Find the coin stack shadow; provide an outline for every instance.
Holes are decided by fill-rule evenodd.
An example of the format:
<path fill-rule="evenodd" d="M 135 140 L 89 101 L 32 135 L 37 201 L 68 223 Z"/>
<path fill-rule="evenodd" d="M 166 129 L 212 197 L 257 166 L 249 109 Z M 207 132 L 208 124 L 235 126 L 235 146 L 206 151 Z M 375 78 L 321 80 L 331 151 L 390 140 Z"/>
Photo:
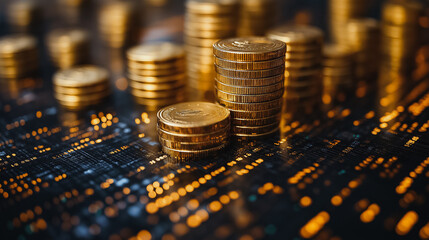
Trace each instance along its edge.
<path fill-rule="evenodd" d="M 264 36 L 267 30 L 274 26 L 276 20 L 277 6 L 277 0 L 240 0 L 240 7 L 238 24 L 237 35 L 241 37 L 250 36 Z"/>
<path fill-rule="evenodd" d="M 25 78 L 34 76 L 39 68 L 38 54 L 37 45 L 37 41 L 34 37 L 27 35 L 10 35 L 0 38 L 0 79 L 17 80 Z"/>
<path fill-rule="evenodd" d="M 411 71 L 413 61 L 417 50 L 420 38 L 419 31 L 419 19 L 422 13 L 423 9 L 422 5 L 419 2 L 411 0 L 407 1 L 392 0 L 385 3 L 382 8 L 381 40 L 382 66 L 381 65 L 382 70 L 405 72 Z"/>
<path fill-rule="evenodd" d="M 197 0 L 187 0 L 186 7 L 184 33 L 184 38 L 186 53 L 188 89 L 191 100 L 213 100 L 213 80 L 214 76 L 213 59 L 213 53 L 212 46 L 217 40 L 236 36 L 236 27 L 237 15 L 239 5 L 237 0 L 225 1 Z"/>
<path fill-rule="evenodd" d="M 8 7 L 7 14 L 7 20 L 9 24 L 14 32 L 25 33 L 37 33 L 40 29 L 40 25 L 42 22 L 42 13 L 40 5 L 35 1 L 12 1 Z"/>
<path fill-rule="evenodd" d="M 322 73 L 323 79 L 323 93 L 322 100 L 325 105 L 335 105 L 346 100 L 353 92 L 354 80 L 354 53 L 348 48 L 338 44 L 325 44 L 323 48 L 323 59 L 322 63 L 323 69 Z"/>
<path fill-rule="evenodd" d="M 283 119 L 288 119 L 295 118 L 295 114 L 310 114 L 319 103 L 322 95 L 322 83 L 321 72 L 323 37 L 323 32 L 318 28 L 310 26 L 289 25 L 285 25 L 274 28 L 267 33 L 268 37 L 285 42 L 287 47 L 286 51 L 285 70 L 285 90 L 283 106 Z"/>
<path fill-rule="evenodd" d="M 159 138 L 163 151 L 175 159 L 180 160 L 194 159 L 208 156 L 222 149 L 227 145 L 230 127 L 230 112 L 226 109 L 213 103 L 203 102 L 187 102 L 173 105 L 164 108 L 158 111 L 157 115 L 158 119 L 157 129 Z"/>
<path fill-rule="evenodd" d="M 215 57 L 215 93 L 217 102 L 231 111 L 232 134 L 239 137 L 262 137 L 268 135 L 277 131 L 279 126 L 282 98 L 284 90 L 284 58 L 286 47 L 283 42 L 262 37 L 247 37 L 243 38 L 235 38 L 220 40 L 213 45 L 213 50 Z"/>
<path fill-rule="evenodd" d="M 185 52 L 182 46 L 166 42 L 160 42 L 156 43 L 151 43 L 134 47 L 127 51 L 128 71 L 128 78 L 130 82 L 131 93 L 134 97 L 137 103 L 155 108 L 172 104 L 183 101 L 185 97 L 185 86 L 186 82 L 185 69 Z"/>
<path fill-rule="evenodd" d="M 93 65 L 84 65 L 58 71 L 53 77 L 54 95 L 60 105 L 68 109 L 75 110 L 80 110 L 103 102 L 111 93 L 108 80 L 109 76 L 107 70 Z"/>
<path fill-rule="evenodd" d="M 46 45 L 47 45 L 49 54 L 51 58 L 52 63 L 57 67 L 61 69 L 65 69 L 77 65 L 83 64 L 89 62 L 89 35 L 84 30 L 78 29 L 57 29 L 48 34 Z"/>
<path fill-rule="evenodd" d="M 335 43 L 347 43 L 347 36 L 344 32 L 348 21 L 355 18 L 363 18 L 368 11 L 371 0 L 329 0 L 328 7 L 329 15 L 328 13 L 329 19 L 328 18 L 331 40 Z"/>
<path fill-rule="evenodd" d="M 101 36 L 102 40 L 109 46 L 113 48 L 120 48 L 133 41 L 137 37 L 138 33 L 135 28 L 136 24 L 136 19 L 135 10 L 133 5 L 131 2 L 111 1 L 113 2 L 108 2 L 102 5 L 99 15 L 99 29 Z"/>
<path fill-rule="evenodd" d="M 350 48 L 355 54 L 355 75 L 358 88 L 364 85 L 370 84 L 367 80 L 374 78 L 378 71 L 380 56 L 379 57 L 380 47 L 380 30 L 379 23 L 377 20 L 369 18 L 361 18 L 359 19 L 353 19 L 347 22 L 344 34 L 347 41 L 339 43 L 342 46 Z"/>

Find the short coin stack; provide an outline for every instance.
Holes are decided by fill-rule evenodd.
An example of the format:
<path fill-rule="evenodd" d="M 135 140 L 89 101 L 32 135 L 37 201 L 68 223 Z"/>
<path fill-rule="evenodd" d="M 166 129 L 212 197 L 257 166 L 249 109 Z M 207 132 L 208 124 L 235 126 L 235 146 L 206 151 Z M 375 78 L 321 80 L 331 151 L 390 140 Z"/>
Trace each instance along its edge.
<path fill-rule="evenodd" d="M 7 12 L 8 16 L 8 21 L 14 31 L 22 33 L 38 32 L 34 30 L 40 30 L 40 26 L 42 14 L 40 5 L 35 1 L 11 1 Z"/>
<path fill-rule="evenodd" d="M 227 143 L 230 127 L 230 112 L 226 109 L 213 103 L 203 102 L 185 102 L 166 107 L 160 110 L 157 115 L 158 119 L 158 123 L 157 127 L 159 136 L 159 140 L 165 153 L 178 160 L 183 160 L 204 157 L 214 153 L 225 147 Z"/>
<path fill-rule="evenodd" d="M 55 97 L 62 106 L 69 109 L 75 109 L 77 110 L 101 103 L 104 100 L 110 95 L 110 91 L 108 79 L 109 77 L 107 70 L 96 66 L 88 65 L 80 66 L 60 71 L 55 74 L 53 78 L 54 92 Z"/>
<path fill-rule="evenodd" d="M 276 14 L 277 0 L 241 0 L 240 9 L 240 15 L 238 25 L 237 35 L 241 37 L 248 36 L 264 36 L 267 30 L 271 28 L 275 23 L 276 18 Z"/>
<path fill-rule="evenodd" d="M 212 47 L 213 43 L 220 39 L 234 37 L 236 33 L 236 24 L 238 7 L 239 5 L 237 0 L 216 1 L 214 0 L 188 0 L 186 3 L 185 26 L 184 33 L 185 37 L 187 69 L 188 86 L 191 91 L 202 95 L 194 97 L 198 98 L 213 100 L 213 79 L 214 75 L 213 62 L 213 52 Z"/>
<path fill-rule="evenodd" d="M 5 79 L 19 79 L 27 77 L 33 76 L 38 69 L 39 65 L 38 57 L 37 44 L 36 39 L 30 36 L 26 35 L 11 35 L 0 38 L 0 78 Z"/>
<path fill-rule="evenodd" d="M 127 51 L 128 69 L 128 78 L 130 81 L 131 92 L 137 102 L 144 105 L 156 107 L 168 105 L 183 101 L 186 81 L 185 72 L 185 52 L 182 46 L 166 42 L 161 42 L 157 43 L 151 43 L 134 47 Z"/>
<path fill-rule="evenodd" d="M 354 56 L 353 52 L 349 49 L 340 45 L 334 44 L 325 44 L 323 50 L 323 63 L 322 61 L 323 69 L 323 95 L 322 99 L 324 104 L 329 104 L 334 103 L 343 101 L 346 100 L 347 95 L 353 89 L 354 83 Z"/>
<path fill-rule="evenodd" d="M 268 135 L 278 130 L 279 125 L 282 100 L 284 89 L 284 59 L 286 46 L 283 42 L 262 37 L 248 37 L 244 38 L 234 38 L 217 41 L 213 46 L 213 50 L 215 57 L 215 69 L 216 73 L 215 82 L 215 90 L 217 102 L 223 106 L 230 110 L 232 118 L 232 134 L 241 137 L 260 137 Z"/>
<path fill-rule="evenodd" d="M 63 69 L 82 64 L 87 62 L 89 57 L 89 38 L 88 34 L 84 31 L 79 29 L 58 29 L 53 31 L 48 35 L 47 42 L 48 50 L 52 61 L 56 67 Z"/>
<path fill-rule="evenodd" d="M 109 2 L 102 6 L 101 11 L 99 15 L 99 28 L 101 35 L 102 39 L 106 42 L 109 47 L 118 48 L 122 47 L 129 42 L 132 37 L 133 29 L 135 22 L 134 15 L 133 6 L 130 2 L 112 1 L 114 2 Z"/>
<path fill-rule="evenodd" d="M 285 76 L 284 113 L 305 112 L 311 112 L 320 99 L 322 92 L 321 68 L 322 58 L 323 33 L 320 29 L 310 26 L 284 25 L 268 31 L 268 37 L 285 42 L 287 46 L 285 69 Z"/>
<path fill-rule="evenodd" d="M 329 23 L 330 31 L 332 39 L 335 43 L 342 43 L 347 42 L 347 36 L 344 32 L 348 21 L 354 18 L 359 18 L 364 17 L 368 10 L 369 6 L 370 0 L 329 0 L 328 6 L 329 12 Z"/>

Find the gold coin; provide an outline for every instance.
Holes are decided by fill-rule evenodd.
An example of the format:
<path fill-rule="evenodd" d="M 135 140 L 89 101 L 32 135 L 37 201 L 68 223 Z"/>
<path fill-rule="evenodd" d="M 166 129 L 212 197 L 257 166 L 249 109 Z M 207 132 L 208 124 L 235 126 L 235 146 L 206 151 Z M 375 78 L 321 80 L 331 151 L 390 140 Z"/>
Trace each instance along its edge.
<path fill-rule="evenodd" d="M 158 133 L 159 137 L 160 137 L 167 140 L 181 142 L 197 142 L 218 141 L 222 141 L 227 140 L 229 134 L 230 126 L 228 125 L 227 127 L 216 132 L 214 132 L 207 134 L 186 134 L 172 133 L 158 128 Z"/>
<path fill-rule="evenodd" d="M 191 23 L 196 24 L 200 23 L 207 24 L 207 23 L 212 24 L 233 25 L 234 25 L 234 22 L 235 18 L 231 16 L 225 15 L 212 15 L 196 14 L 188 12 L 186 12 L 185 19 L 185 23 Z"/>
<path fill-rule="evenodd" d="M 89 37 L 87 33 L 83 30 L 79 29 L 56 29 L 49 33 L 47 39 L 48 46 L 51 46 L 53 50 L 67 48 L 65 49 L 75 48 L 75 47 L 80 45 L 85 44 L 89 41 Z"/>
<path fill-rule="evenodd" d="M 227 77 L 238 78 L 263 78 L 270 77 L 283 74 L 285 70 L 285 67 L 283 66 L 276 67 L 271 69 L 257 70 L 252 71 L 250 70 L 240 70 L 228 69 L 220 67 L 214 64 L 216 73 Z"/>
<path fill-rule="evenodd" d="M 187 1 L 186 2 L 186 11 L 190 13 L 203 14 L 211 15 L 214 14 L 227 14 L 225 15 L 234 14 L 238 9 L 239 5 L 239 1 L 235 0 L 226 0 L 222 1 L 210 0 L 189 0 Z"/>
<path fill-rule="evenodd" d="M 213 140 L 205 142 L 200 141 L 198 142 L 181 142 L 168 140 L 161 137 L 159 137 L 159 141 L 163 147 L 164 146 L 165 146 L 172 149 L 181 150 L 202 150 L 214 148 L 227 143 L 227 139 L 219 140 Z"/>
<path fill-rule="evenodd" d="M 282 99 L 281 98 L 266 102 L 256 103 L 239 103 L 222 99 L 218 98 L 217 97 L 217 102 L 222 106 L 227 108 L 228 109 L 232 110 L 251 111 L 259 111 L 269 109 L 277 108 L 281 107 L 282 103 Z"/>
<path fill-rule="evenodd" d="M 171 98 L 175 97 L 179 95 L 183 95 L 184 93 L 184 88 L 182 87 L 177 87 L 179 88 L 169 90 L 151 91 L 147 91 L 138 89 L 134 89 L 134 88 L 130 90 L 132 95 L 139 98 L 157 99 L 162 98 Z"/>
<path fill-rule="evenodd" d="M 223 68 L 241 70 L 261 70 L 278 67 L 283 65 L 285 61 L 284 57 L 282 57 L 275 59 L 266 61 L 250 62 L 241 62 L 231 61 L 215 57 L 217 58 L 214 59 L 214 63 L 218 66 Z"/>
<path fill-rule="evenodd" d="M 281 112 L 281 107 L 276 107 L 276 108 L 260 110 L 260 111 L 234 110 L 230 109 L 231 116 L 232 120 L 233 118 L 244 119 L 253 119 L 268 118 L 277 115 Z"/>
<path fill-rule="evenodd" d="M 166 76 L 141 76 L 133 74 L 128 74 L 127 77 L 129 79 L 136 82 L 147 83 L 166 83 L 178 81 L 180 82 L 185 80 L 185 76 L 186 77 L 184 73 L 180 73 L 178 74 Z"/>
<path fill-rule="evenodd" d="M 239 134 L 254 135 L 258 135 L 270 132 L 278 128 L 279 126 L 279 122 L 276 122 L 271 124 L 260 126 L 238 126 L 236 125 L 231 127 L 231 130 L 232 134 Z"/>
<path fill-rule="evenodd" d="M 285 60 L 288 61 L 308 61 L 317 60 L 322 58 L 322 52 L 320 48 L 319 50 L 321 51 L 307 52 L 303 53 L 293 52 L 286 52 L 285 56 Z"/>
<path fill-rule="evenodd" d="M 413 24 L 417 24 L 419 20 L 418 20 L 423 10 L 423 6 L 417 1 L 410 0 L 408 1 L 403 1 L 391 0 L 393 1 L 388 1 L 383 5 L 382 10 L 382 18 L 383 22 L 390 23 L 397 25 Z"/>
<path fill-rule="evenodd" d="M 160 110 L 157 115 L 158 117 L 158 124 L 159 128 L 170 132 L 195 134 L 215 132 L 216 130 L 222 129 L 229 125 L 230 121 L 230 114 L 228 110 L 215 104 L 206 102 L 188 102 L 186 103 L 181 103 L 169 106 Z"/>
<path fill-rule="evenodd" d="M 184 66 L 181 67 L 168 69 L 165 69 L 149 70 L 143 69 L 145 70 L 138 69 L 128 68 L 128 73 L 133 75 L 144 76 L 155 76 L 153 77 L 161 76 L 176 75 L 184 72 L 185 70 Z"/>
<path fill-rule="evenodd" d="M 182 46 L 167 42 L 161 42 L 159 43 L 154 43 L 146 44 L 138 46 L 132 48 L 127 51 L 127 59 L 139 62 L 164 62 L 179 58 L 183 58 L 185 53 L 184 49 Z"/>
<path fill-rule="evenodd" d="M 129 60 L 127 64 L 129 68 L 133 69 L 148 70 L 156 71 L 157 70 L 177 69 L 182 69 L 185 65 L 185 60 L 184 58 L 180 58 L 178 59 L 173 61 L 158 63 L 153 63 L 137 62 L 130 60 Z"/>
<path fill-rule="evenodd" d="M 171 157 L 178 160 L 197 159 L 210 156 L 221 150 L 227 145 L 225 144 L 214 148 L 202 150 L 180 150 L 169 148 L 165 146 L 162 147 L 163 151 Z"/>
<path fill-rule="evenodd" d="M 158 91 L 171 90 L 179 88 L 184 86 L 185 84 L 186 83 L 181 81 L 177 81 L 166 83 L 144 83 L 132 81 L 130 81 L 130 87 L 134 88 L 135 89 L 146 91 Z"/>
<path fill-rule="evenodd" d="M 283 93 L 284 90 L 282 89 L 266 94 L 244 95 L 228 93 L 220 90 L 215 87 L 215 94 L 217 98 L 229 101 L 231 101 L 239 103 L 257 103 L 271 101 L 282 97 Z"/>
<path fill-rule="evenodd" d="M 220 90 L 228 93 L 237 94 L 248 95 L 257 94 L 261 94 L 272 93 L 276 91 L 280 90 L 284 88 L 284 84 L 283 81 L 270 85 L 251 87 L 247 85 L 229 85 L 218 82 L 215 78 L 215 87 Z"/>
<path fill-rule="evenodd" d="M 83 95 L 70 95 L 62 94 L 55 92 L 54 94 L 55 98 L 62 101 L 63 102 L 75 102 L 73 103 L 82 102 L 90 102 L 97 101 L 101 99 L 103 99 L 110 95 L 110 90 L 109 90 L 107 91 L 106 91 L 98 93 L 94 93 Z"/>
<path fill-rule="evenodd" d="M 264 138 L 272 135 L 279 131 L 279 127 L 276 128 L 270 131 L 264 133 L 258 134 L 251 134 L 235 133 L 234 134 L 236 137 L 245 138 L 255 139 L 260 138 Z"/>
<path fill-rule="evenodd" d="M 185 41 L 186 45 L 191 46 L 206 47 L 208 48 L 212 47 L 215 42 L 219 41 L 219 39 L 212 39 L 198 38 L 184 35 L 184 43 Z"/>
<path fill-rule="evenodd" d="M 102 92 L 107 91 L 109 90 L 109 86 L 106 84 L 100 84 L 96 85 L 88 87 L 76 88 L 70 87 L 66 87 L 58 86 L 54 85 L 54 90 L 56 93 L 68 95 L 84 95 L 89 94 Z"/>
<path fill-rule="evenodd" d="M 319 29 L 315 27 L 310 26 L 298 25 L 286 25 L 277 27 L 269 31 L 267 34 L 268 37 L 279 40 L 284 42 L 288 45 L 295 44 L 320 44 L 323 40 L 323 32 Z"/>
<path fill-rule="evenodd" d="M 279 114 L 264 118 L 249 118 L 251 119 L 245 118 L 232 118 L 231 121 L 232 125 L 240 126 L 250 126 L 248 127 L 255 126 L 262 126 L 277 123 L 277 125 L 280 121 L 280 114 Z"/>
<path fill-rule="evenodd" d="M 212 23 L 198 22 L 190 22 L 185 20 L 184 27 L 184 29 L 187 29 L 193 31 L 235 31 L 235 25 L 231 24 L 231 21 L 227 24 Z"/>
<path fill-rule="evenodd" d="M 4 37 L 0 38 L 0 54 L 1 58 L 7 58 L 12 56 L 15 54 L 19 53 L 33 50 L 37 48 L 37 42 L 35 38 L 27 35 L 9 35 Z"/>
<path fill-rule="evenodd" d="M 218 82 L 227 85 L 241 86 L 256 87 L 271 85 L 284 82 L 284 74 L 274 76 L 265 78 L 258 78 L 254 79 L 246 78 L 234 78 L 228 77 L 218 74 L 216 74 L 215 79 Z"/>
<path fill-rule="evenodd" d="M 94 85 L 102 83 L 107 82 L 109 77 L 108 72 L 104 69 L 96 66 L 90 65 L 83 65 L 85 66 L 80 66 L 60 71 L 55 74 L 53 78 L 53 83 L 58 86 L 69 87 L 82 87 Z"/>
<path fill-rule="evenodd" d="M 260 61 L 269 60 L 277 58 L 283 57 L 286 51 L 286 46 L 283 42 L 276 40 L 263 37 L 248 37 L 244 38 L 236 38 L 224 39 L 214 43 L 213 47 L 213 51 L 214 55 L 220 58 L 235 61 Z"/>
<path fill-rule="evenodd" d="M 221 39 L 230 37 L 235 35 L 235 30 L 228 29 L 214 30 L 207 30 L 203 31 L 196 29 L 188 28 L 184 28 L 184 32 L 186 36 L 204 38 L 217 38 Z"/>

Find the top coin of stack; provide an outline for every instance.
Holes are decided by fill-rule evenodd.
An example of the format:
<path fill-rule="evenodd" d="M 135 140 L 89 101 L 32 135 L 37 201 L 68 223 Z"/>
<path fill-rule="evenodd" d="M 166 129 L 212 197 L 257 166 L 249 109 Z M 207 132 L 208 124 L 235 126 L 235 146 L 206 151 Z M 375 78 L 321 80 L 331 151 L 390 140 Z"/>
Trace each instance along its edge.
<path fill-rule="evenodd" d="M 275 24 L 277 2 L 274 0 L 240 0 L 240 12 L 238 26 L 237 35 L 242 37 L 247 36 L 261 36 L 265 35 L 266 31 L 270 28 Z"/>
<path fill-rule="evenodd" d="M 130 81 L 131 92 L 137 102 L 149 106 L 155 107 L 168 105 L 182 101 L 184 97 L 185 77 L 185 52 L 182 46 L 166 42 L 160 42 L 158 43 L 153 43 L 137 46 L 132 48 L 127 51 L 128 67 L 128 77 Z"/>
<path fill-rule="evenodd" d="M 250 137 L 265 136 L 278 130 L 284 86 L 284 58 L 286 46 L 283 42 L 262 37 L 248 37 L 244 38 L 235 38 L 220 40 L 213 45 L 213 50 L 215 57 L 215 69 L 216 73 L 215 82 L 215 90 L 218 103 L 230 110 L 232 117 L 232 133 L 237 136 L 244 137 Z"/>
<path fill-rule="evenodd" d="M 382 62 L 385 68 L 391 69 L 408 71 L 410 68 L 419 43 L 419 18 L 423 10 L 422 6 L 419 2 L 411 0 L 407 1 L 392 0 L 385 3 L 382 9 L 382 23 L 381 28 L 382 36 L 381 43 L 381 48 L 384 59 Z"/>
<path fill-rule="evenodd" d="M 82 64 L 88 61 L 89 56 L 89 38 L 88 34 L 84 31 L 79 29 L 58 29 L 53 31 L 48 35 L 47 40 L 47 44 L 49 53 L 51 57 L 53 63 L 58 67 L 62 69 L 68 68 L 77 65 Z"/>
<path fill-rule="evenodd" d="M 203 94 L 213 95 L 213 79 L 214 75 L 213 62 L 213 54 L 212 47 L 213 43 L 220 39 L 232 37 L 236 35 L 236 25 L 238 6 L 238 0 L 226 0 L 222 1 L 210 0 L 188 0 L 186 3 L 185 26 L 184 30 L 187 67 L 187 71 L 188 85 L 191 90 L 195 89 L 199 92 L 204 92 Z M 202 96 L 206 99 L 212 98 L 214 96 Z"/>
<path fill-rule="evenodd" d="M 322 93 L 321 69 L 323 36 L 323 32 L 318 28 L 310 26 L 286 25 L 272 29 L 267 33 L 268 37 L 285 42 L 287 46 L 285 69 L 285 100 L 284 107 L 286 112 L 303 111 L 301 110 L 311 111 L 314 106 L 320 98 Z"/>
<path fill-rule="evenodd" d="M 347 35 L 344 33 L 346 25 L 348 21 L 354 18 L 359 18 L 364 17 L 368 10 L 370 1 L 368 0 L 330 0 L 328 4 L 329 12 L 329 21 L 330 31 L 332 39 L 336 43 L 347 43 Z"/>
<path fill-rule="evenodd" d="M 33 32 L 38 26 L 41 22 L 41 9 L 39 5 L 34 1 L 12 1 L 9 6 L 8 12 L 8 21 L 9 23 L 15 31 L 23 33 L 26 32 Z"/>
<path fill-rule="evenodd" d="M 354 81 L 354 56 L 353 52 L 349 49 L 341 45 L 335 44 L 325 44 L 323 50 L 323 87 L 324 85 L 323 97 L 322 99 L 324 104 L 328 104 L 332 103 L 335 98 L 340 101 L 344 101 L 347 94 L 353 89 Z"/>
<path fill-rule="evenodd" d="M 86 65 L 58 71 L 53 77 L 54 94 L 59 103 L 66 108 L 80 110 L 78 109 L 83 109 L 89 106 L 101 103 L 104 100 L 110 95 L 110 91 L 108 79 L 109 77 L 107 70 L 96 66 Z"/>
<path fill-rule="evenodd" d="M 37 47 L 37 43 L 36 39 L 30 36 L 26 35 L 11 35 L 0 38 L 0 78 L 7 79 L 18 79 L 28 77 L 33 75 L 37 70 L 39 66 L 38 57 Z"/>
<path fill-rule="evenodd" d="M 230 127 L 230 114 L 228 110 L 215 104 L 206 102 L 187 102 L 173 105 L 163 108 L 157 113 L 158 121 L 157 129 L 158 129 L 159 140 L 162 145 L 163 151 L 175 159 L 182 160 L 205 157 L 225 147 L 227 143 Z"/>
<path fill-rule="evenodd" d="M 119 48 L 125 46 L 132 37 L 133 30 L 133 26 L 135 23 L 133 5 L 129 2 L 114 1 L 106 3 L 102 6 L 101 11 L 99 17 L 99 27 L 102 39 L 111 47 L 115 48 Z"/>

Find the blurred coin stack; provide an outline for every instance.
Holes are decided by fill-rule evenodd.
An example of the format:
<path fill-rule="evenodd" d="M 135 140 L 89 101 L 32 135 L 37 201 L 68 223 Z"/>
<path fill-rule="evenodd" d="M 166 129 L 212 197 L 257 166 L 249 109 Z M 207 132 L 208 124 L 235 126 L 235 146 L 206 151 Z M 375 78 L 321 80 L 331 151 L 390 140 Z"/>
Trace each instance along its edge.
<path fill-rule="evenodd" d="M 338 43 L 342 43 L 347 42 L 345 31 L 346 25 L 348 21 L 354 18 L 359 18 L 364 17 L 368 10 L 371 0 L 329 0 L 328 7 L 329 15 L 329 25 L 331 37 L 333 42 Z"/>
<path fill-rule="evenodd" d="M 137 46 L 132 48 L 127 51 L 128 69 L 128 78 L 130 81 L 131 92 L 137 102 L 144 105 L 155 107 L 168 105 L 183 101 L 186 81 L 185 72 L 185 52 L 182 46 L 166 42 L 160 42 L 158 43 L 153 43 Z"/>
<path fill-rule="evenodd" d="M 40 6 L 37 2 L 33 1 L 25 1 L 19 0 L 17 1 L 11 1 L 7 12 L 7 16 L 8 22 L 12 28 L 16 32 L 26 33 L 33 32 L 38 32 L 41 22 L 41 10 Z"/>
<path fill-rule="evenodd" d="M 64 69 L 77 65 L 83 64 L 88 62 L 89 58 L 89 38 L 88 33 L 80 29 L 58 29 L 53 31 L 48 35 L 47 40 L 48 52 L 54 65 L 59 68 Z"/>
<path fill-rule="evenodd" d="M 267 30 L 271 28 L 275 24 L 277 8 L 277 2 L 274 0 L 240 0 L 240 9 L 237 33 L 238 36 L 264 36 Z"/>
<path fill-rule="evenodd" d="M 99 28 L 102 40 L 107 43 L 107 45 L 113 48 L 120 48 L 127 44 L 134 38 L 137 33 L 134 28 L 136 22 L 134 13 L 133 4 L 129 2 L 115 1 L 104 3 L 104 5 L 101 8 L 99 15 Z"/>
<path fill-rule="evenodd" d="M 354 55 L 352 51 L 348 48 L 341 45 L 335 44 L 325 44 L 323 48 L 323 59 L 322 63 L 323 67 L 323 95 L 322 97 L 323 103 L 327 105 L 345 101 L 347 96 L 353 90 L 354 82 Z"/>
<path fill-rule="evenodd" d="M 348 22 L 344 33 L 346 41 L 341 43 L 339 43 L 345 47 L 350 48 L 355 54 L 355 65 L 356 63 L 355 71 L 356 79 L 358 82 L 367 80 L 376 75 L 378 69 L 380 57 L 379 58 L 380 46 L 380 28 L 377 20 L 369 18 L 362 18 L 360 19 L 353 19 Z"/>
<path fill-rule="evenodd" d="M 283 108 L 283 113 L 289 115 L 298 112 L 303 112 L 307 113 L 312 111 L 314 107 L 320 100 L 322 93 L 322 82 L 321 73 L 323 37 L 323 33 L 320 29 L 311 26 L 289 25 L 285 25 L 273 29 L 268 32 L 268 37 L 285 42 L 287 46 L 286 51 L 285 74 L 285 90 Z"/>
<path fill-rule="evenodd" d="M 236 34 L 236 26 L 238 7 L 239 7 L 238 0 L 227 0 L 223 1 L 207 0 L 188 0 L 186 3 L 185 26 L 184 28 L 187 70 L 188 86 L 191 97 L 197 99 L 213 100 L 213 80 L 214 76 L 213 59 L 213 53 L 212 46 L 217 40 L 225 38 L 234 37 Z"/>
<path fill-rule="evenodd" d="M 392 0 L 385 3 L 382 9 L 382 22 L 381 29 L 382 35 L 381 40 L 382 64 L 384 69 L 403 71 L 409 71 L 411 67 L 410 64 L 414 62 L 414 57 L 417 50 L 420 38 L 419 31 L 419 18 L 423 10 L 422 6 L 419 2 L 410 0 L 408 1 Z"/>
<path fill-rule="evenodd" d="M 215 57 L 215 69 L 216 73 L 215 82 L 215 93 L 217 102 L 231 111 L 232 134 L 241 137 L 260 137 L 268 135 L 278 130 L 284 89 L 284 58 L 286 50 L 286 46 L 283 42 L 262 37 L 247 37 L 245 38 L 235 38 L 220 40 L 213 45 L 213 50 Z"/>
<path fill-rule="evenodd" d="M 35 38 L 27 35 L 11 35 L 0 38 L 0 79 L 19 79 L 33 76 L 39 68 L 38 54 L 37 47 L 37 42 Z"/>
<path fill-rule="evenodd" d="M 109 75 L 107 70 L 96 66 L 88 65 L 84 65 L 58 71 L 53 77 L 54 95 L 58 102 L 65 108 L 78 110 L 86 108 L 90 106 L 98 104 L 104 101 L 110 94 L 109 81 L 108 82 Z"/>
<path fill-rule="evenodd" d="M 158 121 L 157 129 L 158 129 L 159 140 L 165 153 L 178 160 L 182 160 L 205 157 L 216 152 L 225 147 L 227 143 L 230 127 L 230 114 L 228 110 L 215 104 L 206 102 L 187 102 L 173 105 L 163 108 L 157 113 Z"/>

